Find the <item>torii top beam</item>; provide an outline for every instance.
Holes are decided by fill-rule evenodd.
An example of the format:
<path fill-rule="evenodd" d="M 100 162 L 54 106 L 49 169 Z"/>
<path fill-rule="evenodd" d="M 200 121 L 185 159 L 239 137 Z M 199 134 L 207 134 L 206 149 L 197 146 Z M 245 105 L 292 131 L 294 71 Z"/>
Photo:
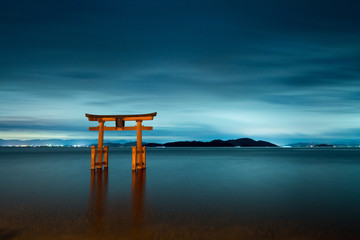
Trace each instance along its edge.
<path fill-rule="evenodd" d="M 130 121 L 153 120 L 153 119 L 157 114 L 157 112 L 153 112 L 153 113 L 142 114 L 124 115 L 101 115 L 85 114 L 89 121 L 116 121 L 117 119 L 121 119 L 124 121 Z"/>
<path fill-rule="evenodd" d="M 103 126 L 101 130 L 99 127 L 89 127 L 90 132 L 91 131 L 118 131 L 139 130 L 153 130 L 153 127 L 141 126 L 138 130 L 137 126 L 129 127 L 125 127 L 125 121 L 134 121 L 141 122 L 145 120 L 153 120 L 153 118 L 157 115 L 157 111 L 152 113 L 143 114 L 123 115 L 101 115 L 85 114 L 87 118 L 88 116 L 89 121 L 98 121 L 99 123 L 109 121 L 115 121 L 116 125 L 116 127 L 111 127 Z"/>

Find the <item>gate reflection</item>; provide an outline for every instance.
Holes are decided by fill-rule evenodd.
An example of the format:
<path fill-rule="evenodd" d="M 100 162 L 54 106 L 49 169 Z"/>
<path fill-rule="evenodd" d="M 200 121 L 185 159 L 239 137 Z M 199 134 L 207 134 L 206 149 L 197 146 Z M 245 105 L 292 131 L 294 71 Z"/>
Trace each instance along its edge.
<path fill-rule="evenodd" d="M 104 217 L 106 205 L 106 200 L 108 181 L 108 169 L 103 169 L 105 170 L 99 169 L 95 172 L 93 169 L 91 172 L 90 197 L 89 201 L 90 209 L 90 222 L 91 232 L 96 233 L 100 232 L 103 228 L 104 222 Z"/>
<path fill-rule="evenodd" d="M 116 226 L 116 222 L 117 221 L 113 222 L 114 213 L 108 213 L 111 215 L 106 216 L 106 212 L 108 188 L 108 182 L 109 176 L 108 169 L 101 170 L 101 169 L 91 171 L 90 187 L 89 206 L 89 226 L 88 230 L 91 235 L 94 234 L 103 233 L 105 229 L 112 231 L 119 231 L 119 225 Z M 132 228 L 140 228 L 143 224 L 144 202 L 145 194 L 146 176 L 146 172 L 145 168 L 140 170 L 134 171 L 132 172 L 131 193 L 130 218 L 127 224 L 132 224 Z M 108 217 L 112 220 L 109 223 Z M 110 224 L 109 226 L 105 226 L 106 224 Z M 121 225 L 125 224 L 118 222 Z M 118 229 L 112 229 L 117 227 Z"/>
<path fill-rule="evenodd" d="M 141 170 L 133 171 L 132 174 L 132 208 L 133 222 L 133 226 L 137 228 L 140 227 L 143 223 L 144 200 L 145 194 L 146 171 L 145 169 L 139 169 Z"/>

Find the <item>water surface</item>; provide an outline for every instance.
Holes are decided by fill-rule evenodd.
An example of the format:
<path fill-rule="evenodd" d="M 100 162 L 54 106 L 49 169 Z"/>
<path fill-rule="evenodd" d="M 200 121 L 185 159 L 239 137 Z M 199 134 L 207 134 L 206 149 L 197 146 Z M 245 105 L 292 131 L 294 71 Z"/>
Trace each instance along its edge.
<path fill-rule="evenodd" d="M 109 148 L 109 169 L 95 172 L 90 171 L 90 148 L 0 148 L 0 205 L 0 239 L 203 239 L 360 239 L 360 149 L 319 148 L 315 149 L 249 148 L 147 148 L 147 170 L 132 173 L 131 168 L 131 148 Z"/>

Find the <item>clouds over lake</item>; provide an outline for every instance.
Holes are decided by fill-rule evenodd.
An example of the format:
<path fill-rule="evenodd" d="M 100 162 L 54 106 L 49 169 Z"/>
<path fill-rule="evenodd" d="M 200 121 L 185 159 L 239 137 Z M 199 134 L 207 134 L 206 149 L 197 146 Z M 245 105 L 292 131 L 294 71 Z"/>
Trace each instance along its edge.
<path fill-rule="evenodd" d="M 338 137 L 344 139 L 348 130 L 356 128 L 360 115 L 357 109 L 360 96 L 360 18 L 357 12 L 360 4 L 353 1 L 301 1 L 296 2 L 280 1 L 197 1 L 174 3 L 167 1 L 154 2 L 142 1 L 106 1 L 102 2 L 77 0 L 54 3 L 5 1 L 1 10 L 0 69 L 0 118 L 5 120 L 0 123 L 0 138 L 12 138 L 7 129 L 27 128 L 33 131 L 36 139 L 37 121 L 50 125 L 49 131 L 57 128 L 50 122 L 61 121 L 57 130 L 66 132 L 63 137 L 69 137 L 67 133 L 82 127 L 86 130 L 76 134 L 87 136 L 88 123 L 84 116 L 85 112 L 101 114 L 159 112 L 154 123 L 158 130 L 152 133 L 165 137 L 204 140 L 215 138 L 225 138 L 249 136 L 266 139 L 274 138 L 293 140 L 312 135 L 317 138 L 328 137 L 328 133 L 343 132 Z M 36 121 L 27 120 L 35 116 Z"/>

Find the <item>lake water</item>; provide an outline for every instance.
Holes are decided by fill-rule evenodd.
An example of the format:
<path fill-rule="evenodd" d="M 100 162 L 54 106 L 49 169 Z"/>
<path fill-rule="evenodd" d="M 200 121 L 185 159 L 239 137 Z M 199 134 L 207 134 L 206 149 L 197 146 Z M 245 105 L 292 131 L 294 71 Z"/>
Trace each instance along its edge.
<path fill-rule="evenodd" d="M 109 169 L 94 173 L 90 169 L 90 148 L 0 148 L 0 239 L 184 239 L 351 239 L 360 239 L 360 149 L 319 148 L 315 149 L 251 148 L 147 148 L 147 169 L 133 173 L 131 169 L 131 148 L 109 148 Z"/>

